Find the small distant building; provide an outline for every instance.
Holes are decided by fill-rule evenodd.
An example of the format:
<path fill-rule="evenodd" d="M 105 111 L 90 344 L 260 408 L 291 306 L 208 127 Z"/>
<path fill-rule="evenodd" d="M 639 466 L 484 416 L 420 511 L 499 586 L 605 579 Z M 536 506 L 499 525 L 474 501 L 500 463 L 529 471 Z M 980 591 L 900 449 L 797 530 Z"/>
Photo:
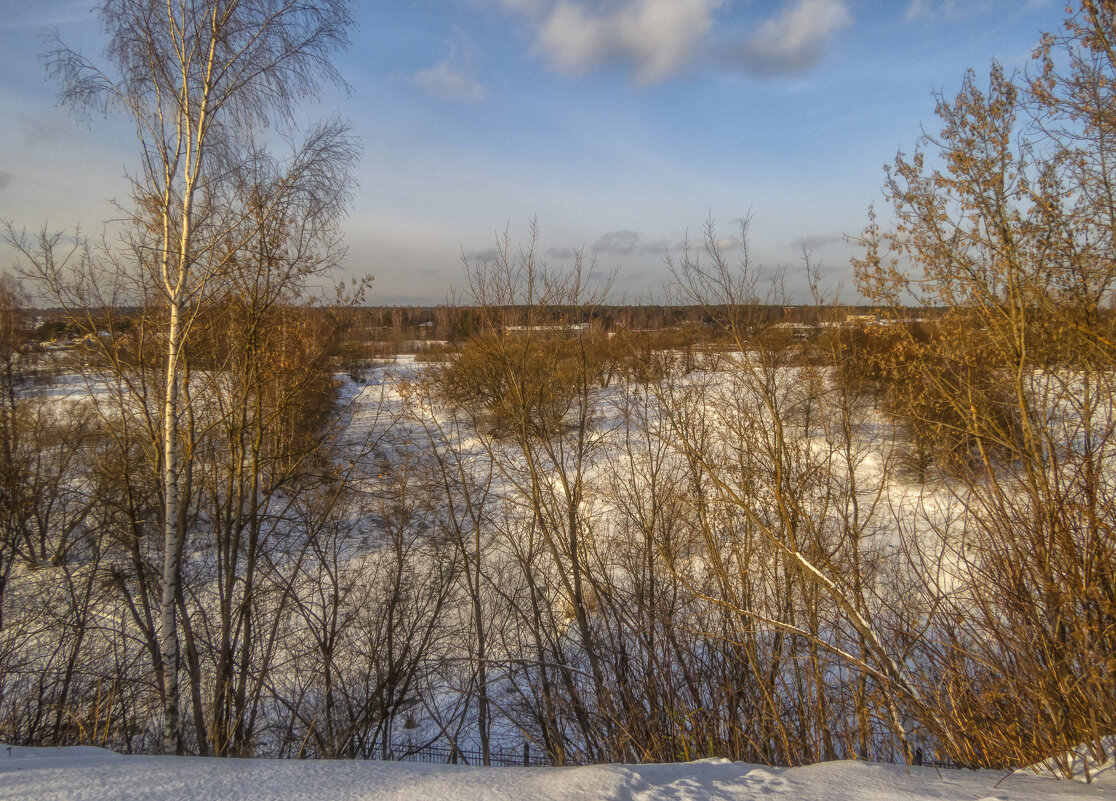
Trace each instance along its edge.
<path fill-rule="evenodd" d="M 505 328 L 505 333 L 516 335 L 539 332 L 546 333 L 569 334 L 588 331 L 590 327 L 589 322 L 584 323 L 525 326 L 509 326 Z"/>
<path fill-rule="evenodd" d="M 798 322 L 782 322 L 774 325 L 775 329 L 781 332 L 789 333 L 795 341 L 803 341 L 813 338 L 817 333 L 817 328 L 809 324 Z"/>

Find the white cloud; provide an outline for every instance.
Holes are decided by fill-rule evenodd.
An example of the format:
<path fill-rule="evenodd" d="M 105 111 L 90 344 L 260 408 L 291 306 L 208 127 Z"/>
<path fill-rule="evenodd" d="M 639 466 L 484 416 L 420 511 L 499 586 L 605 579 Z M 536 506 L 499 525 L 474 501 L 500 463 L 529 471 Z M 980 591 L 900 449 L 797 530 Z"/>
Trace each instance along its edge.
<path fill-rule="evenodd" d="M 828 41 L 836 31 L 851 24 L 853 18 L 844 0 L 797 0 L 779 14 L 764 21 L 741 47 L 731 49 L 729 59 L 757 74 L 777 74 L 801 72 L 811 69 L 820 61 Z"/>
<path fill-rule="evenodd" d="M 996 4 L 996 0 L 966 0 L 962 2 L 955 0 L 910 0 L 906 13 L 906 19 L 911 22 L 922 20 L 954 20 L 986 13 Z M 1027 10 L 1043 6 L 1046 2 L 1038 2 L 1031 0 L 1026 5 Z"/>
<path fill-rule="evenodd" d="M 933 9 L 931 0 L 911 0 L 906 12 L 906 20 L 911 21 L 923 18 L 930 18 L 933 14 Z"/>
<path fill-rule="evenodd" d="M 547 0 L 499 0 L 499 4 L 506 10 L 514 13 L 541 14 L 545 9 Z"/>
<path fill-rule="evenodd" d="M 801 236 L 791 241 L 790 246 L 797 250 L 814 251 L 831 245 L 844 243 L 848 239 L 842 234 L 816 234 Z"/>
<path fill-rule="evenodd" d="M 433 96 L 445 98 L 457 98 L 475 102 L 479 102 L 485 99 L 487 93 L 484 86 L 455 69 L 447 62 L 443 61 L 430 68 L 419 71 L 408 77 L 409 81 Z"/>
<path fill-rule="evenodd" d="M 600 253 L 625 255 L 636 254 L 647 255 L 664 253 L 670 248 L 666 240 L 657 240 L 649 241 L 636 232 L 629 230 L 617 230 L 608 232 L 601 236 L 593 246 L 592 251 Z"/>
<path fill-rule="evenodd" d="M 630 63 L 638 83 L 647 84 L 660 81 L 683 70 L 692 63 L 700 43 L 713 26 L 712 14 L 723 0 L 625 0 L 603 8 L 585 0 L 559 0 L 542 16 L 536 45 L 555 69 L 563 72 L 584 73 L 608 63 Z"/>
<path fill-rule="evenodd" d="M 826 44 L 835 32 L 853 21 L 846 0 L 785 0 L 780 11 L 751 29 L 717 29 L 716 11 L 738 0 L 495 0 L 506 11 L 524 19 L 535 38 L 535 47 L 558 72 L 583 75 L 610 63 L 629 66 L 637 83 L 645 85 L 665 80 L 699 63 L 730 70 L 743 70 L 760 76 L 807 71 L 820 61 Z M 930 0 L 911 0 L 916 4 Z"/>

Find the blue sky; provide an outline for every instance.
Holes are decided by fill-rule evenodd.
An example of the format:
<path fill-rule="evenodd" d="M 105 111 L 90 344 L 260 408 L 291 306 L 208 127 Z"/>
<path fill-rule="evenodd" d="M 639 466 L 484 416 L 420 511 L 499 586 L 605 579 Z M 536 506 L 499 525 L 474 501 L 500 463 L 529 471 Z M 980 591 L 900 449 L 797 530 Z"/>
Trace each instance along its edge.
<path fill-rule="evenodd" d="M 1060 30 L 1064 5 L 1056 0 L 374 0 L 358 3 L 352 48 L 337 60 L 352 92 L 330 91 L 303 111 L 307 119 L 338 115 L 348 120 L 364 146 L 355 201 L 346 225 L 350 272 L 376 275 L 370 303 L 439 303 L 464 282 L 461 257 L 482 255 L 506 229 L 514 241 L 525 237 L 530 219 L 537 218 L 547 261 L 560 268 L 575 248 L 596 259 L 603 274 L 616 269 L 615 299 L 637 301 L 660 297 L 667 278 L 666 259 L 686 234 L 697 239 L 710 216 L 729 240 L 740 217 L 750 212 L 752 254 L 771 270 L 786 268 L 788 289 L 799 293 L 803 246 L 821 261 L 829 284 L 853 300 L 847 236 L 861 231 L 869 203 L 880 205 L 884 164 L 911 148 L 922 130 L 935 131 L 933 92 L 956 93 L 967 67 L 985 74 L 992 59 L 1024 70 L 1041 31 Z M 52 29 L 68 44 L 96 57 L 103 45 L 88 2 L 0 1 L 0 217 L 27 228 L 73 229 L 97 235 L 116 216 L 112 200 L 126 201 L 125 175 L 136 153 L 135 137 L 123 118 L 77 120 L 57 103 L 57 92 L 38 58 Z M 0 249 L 0 269 L 9 268 L 15 256 Z"/>

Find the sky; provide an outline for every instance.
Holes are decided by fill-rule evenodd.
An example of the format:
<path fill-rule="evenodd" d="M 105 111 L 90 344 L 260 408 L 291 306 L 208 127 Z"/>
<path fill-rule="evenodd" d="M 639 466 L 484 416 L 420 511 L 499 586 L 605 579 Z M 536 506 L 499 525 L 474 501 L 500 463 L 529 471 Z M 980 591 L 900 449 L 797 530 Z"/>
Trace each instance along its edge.
<path fill-rule="evenodd" d="M 682 240 L 700 240 L 708 220 L 729 247 L 748 216 L 752 257 L 772 276 L 781 271 L 792 298 L 804 301 L 803 250 L 820 264 L 830 295 L 856 300 L 849 260 L 872 203 L 883 213 L 883 166 L 912 148 L 923 131 L 934 133 L 934 94 L 956 95 L 968 67 L 985 76 L 994 58 L 1011 70 L 1025 70 L 1041 32 L 1061 30 L 1065 4 L 1057 0 L 370 0 L 357 3 L 351 47 L 335 60 L 350 91 L 329 87 L 298 112 L 307 121 L 338 116 L 350 123 L 363 148 L 354 198 L 344 225 L 348 250 L 345 273 L 375 276 L 369 304 L 439 304 L 466 285 L 462 259 L 483 259 L 506 232 L 513 244 L 526 241 L 531 220 L 538 221 L 540 251 L 550 267 L 561 269 L 579 252 L 605 277 L 615 272 L 611 294 L 616 303 L 662 300 Z M 127 198 L 126 172 L 136 164 L 137 142 L 126 118 L 79 119 L 61 105 L 42 58 L 53 36 L 100 62 L 105 42 L 88 0 L 0 0 L 0 218 L 23 228 L 109 233 Z M 0 246 L 0 270 L 10 270 L 16 255 Z"/>

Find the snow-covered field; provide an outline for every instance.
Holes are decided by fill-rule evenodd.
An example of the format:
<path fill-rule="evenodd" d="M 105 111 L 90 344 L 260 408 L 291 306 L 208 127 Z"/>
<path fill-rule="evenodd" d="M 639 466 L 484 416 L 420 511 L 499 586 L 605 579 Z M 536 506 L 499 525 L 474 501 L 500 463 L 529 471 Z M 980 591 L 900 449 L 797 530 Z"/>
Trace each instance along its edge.
<path fill-rule="evenodd" d="M 784 769 L 715 760 L 680 764 L 631 766 L 609 765 L 578 768 L 485 768 L 358 761 L 290 761 L 121 756 L 97 748 L 0 748 L 0 798 L 4 801 L 217 801 L 358 801 L 463 801 L 467 799 L 553 801 L 561 799 L 593 799 L 597 801 L 747 801 L 898 800 L 1045 801 L 1049 799 L 1116 799 L 1116 779 L 1110 770 L 1091 785 L 1027 775 L 1006 776 L 990 771 L 949 771 L 847 761 Z"/>
<path fill-rule="evenodd" d="M 936 633 L 912 648 L 892 631 L 927 631 L 927 608 L 951 625 L 970 620 L 968 589 L 981 561 L 966 554 L 970 488 L 946 478 L 918 479 L 901 467 L 905 443 L 887 416 L 865 400 L 847 404 L 827 372 L 787 365 L 767 372 L 729 368 L 730 353 L 721 366 L 653 382 L 617 379 L 594 390 L 581 416 L 523 445 L 479 414 L 474 418 L 431 391 L 424 364 L 408 356 L 369 371 L 362 381 L 338 376 L 343 404 L 330 444 L 354 491 L 318 517 L 316 504 L 296 508 L 283 488 L 269 493 L 261 511 L 260 559 L 249 580 L 219 583 L 219 553 L 210 498 L 200 499 L 186 559 L 189 591 L 185 617 L 197 630 L 190 750 L 232 736 L 224 705 L 240 704 L 249 723 L 232 752 L 268 756 L 364 756 L 437 747 L 515 749 L 528 741 L 555 762 L 668 760 L 713 755 L 789 765 L 853 755 L 885 761 L 902 759 L 895 729 L 918 751 L 944 758 L 919 705 L 897 710 L 873 686 L 880 673 L 858 661 L 871 634 L 876 662 L 890 662 L 912 698 L 941 686 Z M 1038 778 L 960 772 L 912 771 L 864 762 L 780 770 L 730 763 L 572 769 L 485 769 L 326 761 L 244 762 L 119 757 L 103 751 L 4 750 L 0 745 L 0 798 L 527 798 L 1116 798 L 1116 783 L 1085 789 Z M 12 742 L 89 742 L 138 753 L 157 748 L 161 723 L 152 665 L 153 631 L 137 625 L 119 590 L 158 585 L 114 539 L 105 537 L 98 561 L 51 562 L 49 548 L 33 565 L 17 564 L 7 585 L 0 679 L 0 736 Z M 219 657 L 239 647 L 248 670 L 236 669 L 250 703 L 212 692 Z M 196 468 L 211 471 L 216 494 L 243 505 L 247 494 L 211 460 Z M 238 624 L 222 629 L 221 602 L 246 610 L 255 639 L 242 646 Z M 78 409 L 82 387 L 74 378 L 46 397 L 48 409 Z M 1066 745 L 1058 739 L 984 764 L 1018 765 Z M 1009 692 L 1006 706 L 1029 723 L 1042 713 Z M 106 418 L 133 408 L 123 401 L 98 407 Z M 960 638 L 974 649 L 983 641 L 964 628 Z M 215 408 L 198 405 L 199 418 L 219 419 Z M 786 544 L 805 541 L 816 562 Z M 94 404 L 112 388 L 91 383 Z M 576 573 L 592 590 L 573 594 Z"/>

